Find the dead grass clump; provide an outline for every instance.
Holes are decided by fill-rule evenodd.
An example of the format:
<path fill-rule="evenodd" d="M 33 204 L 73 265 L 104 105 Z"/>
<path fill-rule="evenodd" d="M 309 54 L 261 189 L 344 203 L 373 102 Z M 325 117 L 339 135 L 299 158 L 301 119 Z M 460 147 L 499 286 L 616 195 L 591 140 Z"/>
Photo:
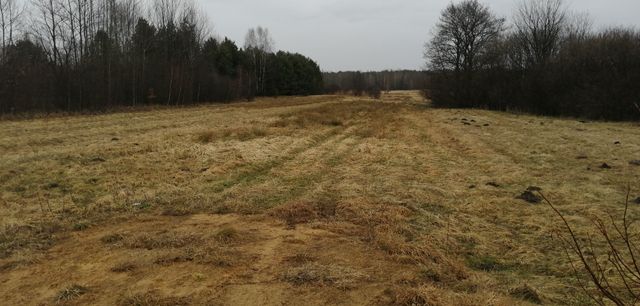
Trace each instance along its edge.
<path fill-rule="evenodd" d="M 290 227 L 294 227 L 295 225 L 309 223 L 319 219 L 326 219 L 335 217 L 336 215 L 338 205 L 334 198 L 326 196 L 319 196 L 316 200 L 312 201 L 293 202 L 275 207 L 270 211 L 270 215 L 283 221 Z"/>
<path fill-rule="evenodd" d="M 15 269 L 16 268 L 20 265 L 20 262 L 16 261 L 11 261 L 0 265 L 0 272 L 3 272 Z"/>
<path fill-rule="evenodd" d="M 401 235 L 393 231 L 386 229 L 374 230 L 372 240 L 376 244 L 378 248 L 387 253 L 391 255 L 409 255 L 415 252 L 417 250 L 412 250 L 406 242 L 406 239 Z"/>
<path fill-rule="evenodd" d="M 107 244 L 115 244 L 120 242 L 124 240 L 125 236 L 122 234 L 121 234 L 115 233 L 117 234 L 112 234 L 105 236 L 100 239 L 102 243 Z"/>
<path fill-rule="evenodd" d="M 324 125 L 337 127 L 338 126 L 343 126 L 344 124 L 342 120 L 335 118 L 330 118 L 332 119 L 323 120 L 320 122 Z"/>
<path fill-rule="evenodd" d="M 75 231 L 83 231 L 88 229 L 91 225 L 92 224 L 88 221 L 80 221 L 73 224 L 72 229 Z"/>
<path fill-rule="evenodd" d="M 179 217 L 188 216 L 193 214 L 192 210 L 186 207 L 167 207 L 161 214 L 161 215 L 166 216 Z"/>
<path fill-rule="evenodd" d="M 191 305 L 191 300 L 186 297 L 162 297 L 156 291 L 151 291 L 146 293 L 140 294 L 135 294 L 121 299 L 118 304 L 122 306 L 186 306 Z"/>
<path fill-rule="evenodd" d="M 239 233 L 235 228 L 229 227 L 224 227 L 215 233 L 214 237 L 216 241 L 221 242 L 219 243 L 227 244 L 235 242 L 240 238 L 240 234 Z"/>
<path fill-rule="evenodd" d="M 75 284 L 71 286 L 61 290 L 57 294 L 55 298 L 56 303 L 58 303 L 70 301 L 81 296 L 89 291 L 90 290 L 86 287 Z"/>
<path fill-rule="evenodd" d="M 483 255 L 481 256 L 474 256 L 469 258 L 468 261 L 469 266 L 477 270 L 480 270 L 488 272 L 497 271 L 502 271 L 507 269 L 508 267 L 496 258 L 492 256 L 488 255 Z"/>
<path fill-rule="evenodd" d="M 372 242 L 381 250 L 385 252 L 399 262 L 406 264 L 419 265 L 424 267 L 423 274 L 424 280 L 437 283 L 456 283 L 469 278 L 469 274 L 467 269 L 464 264 L 444 254 L 435 247 L 435 242 L 420 240 L 411 241 L 406 234 L 402 234 L 402 230 L 384 227 L 380 227 L 373 232 Z"/>
<path fill-rule="evenodd" d="M 271 127 L 280 128 L 285 128 L 289 126 L 290 122 L 289 120 L 283 119 L 282 118 L 277 120 L 270 125 Z"/>
<path fill-rule="evenodd" d="M 5 226 L 0 231 L 0 258 L 6 258 L 12 255 L 15 251 L 28 249 L 42 251 L 47 249 L 52 246 L 55 241 L 55 234 L 63 230 L 65 228 L 57 221 L 53 220 L 51 221 L 47 221 L 24 225 L 13 225 Z"/>
<path fill-rule="evenodd" d="M 193 255 L 182 252 L 178 252 L 180 253 L 176 253 L 166 254 L 159 257 L 154 260 L 154 264 L 162 266 L 170 266 L 178 263 L 193 262 L 194 260 Z"/>
<path fill-rule="evenodd" d="M 388 118 L 394 122 L 386 122 L 382 118 L 377 118 L 372 120 L 368 123 L 383 122 L 385 124 L 380 124 L 373 126 L 368 125 L 364 125 L 358 128 L 354 133 L 357 137 L 365 139 L 369 138 L 386 139 L 390 139 L 403 136 L 399 134 L 404 131 L 397 125 L 404 124 L 400 122 L 395 122 L 395 120 Z"/>
<path fill-rule="evenodd" d="M 286 271 L 283 276 L 284 280 L 295 285 L 323 285 L 334 286 L 341 289 L 346 289 L 353 288 L 358 282 L 367 278 L 366 275 L 351 268 L 335 265 L 322 265 L 315 263 L 310 263 L 300 266 L 291 268 Z"/>
<path fill-rule="evenodd" d="M 373 138 L 377 134 L 375 129 L 371 127 L 365 126 L 364 127 L 358 128 L 355 132 L 354 134 L 358 137 L 363 138 Z"/>
<path fill-rule="evenodd" d="M 336 216 L 337 209 L 338 205 L 337 201 L 333 198 L 329 196 L 325 197 L 320 197 L 320 198 L 316 200 L 315 204 L 318 215 L 323 218 L 332 218 Z"/>
<path fill-rule="evenodd" d="M 246 254 L 241 253 L 235 249 L 226 247 L 214 243 L 206 245 L 193 246 L 183 249 L 175 249 L 158 257 L 154 260 L 154 264 L 162 266 L 169 266 L 181 263 L 192 263 L 202 265 L 209 265 L 222 268 L 231 267 L 235 266 L 251 257 Z"/>
<path fill-rule="evenodd" d="M 431 267 L 427 268 L 425 268 L 421 271 L 421 275 L 423 279 L 428 281 L 430 282 L 439 283 L 443 281 L 442 273 L 438 269 Z"/>
<path fill-rule="evenodd" d="M 343 221 L 347 221 L 354 224 L 366 227 L 373 228 L 380 226 L 387 226 L 391 224 L 403 224 L 412 215 L 412 211 L 406 207 L 395 205 L 390 205 L 375 203 L 371 203 L 365 200 L 366 201 L 352 201 L 348 203 L 341 203 L 336 208 L 336 218 Z"/>
<path fill-rule="evenodd" d="M 157 249 L 178 248 L 182 248 L 190 245 L 199 243 L 201 239 L 198 237 L 191 235 L 181 235 L 171 232 L 161 232 L 152 234 L 146 233 L 124 239 L 123 243 L 125 247 L 133 249 L 145 249 L 150 250 Z"/>
<path fill-rule="evenodd" d="M 197 142 L 198 142 L 202 144 L 207 144 L 212 142 L 217 139 L 219 134 L 217 132 L 213 131 L 205 131 L 198 133 L 195 138 Z"/>
<path fill-rule="evenodd" d="M 514 297 L 531 302 L 537 304 L 542 304 L 542 299 L 540 295 L 537 290 L 526 284 L 520 286 L 513 288 L 509 290 L 509 294 Z"/>
<path fill-rule="evenodd" d="M 204 265 L 211 265 L 217 267 L 232 267 L 237 265 L 241 262 L 247 260 L 250 256 L 243 254 L 238 251 L 225 249 L 221 249 L 220 247 L 205 247 L 207 248 L 199 249 L 194 251 L 190 251 L 190 254 L 193 258 L 193 262 Z"/>
<path fill-rule="evenodd" d="M 318 259 L 310 255 L 302 253 L 300 253 L 295 255 L 286 257 L 284 260 L 285 263 L 291 264 L 297 266 L 305 264 L 312 262 L 314 262 Z"/>
<path fill-rule="evenodd" d="M 418 288 L 396 287 L 398 288 L 394 288 L 385 290 L 384 295 L 386 301 L 381 301 L 381 304 L 391 305 L 406 306 L 431 306 L 444 305 L 439 300 L 435 299 L 435 295 L 429 295 Z"/>
<path fill-rule="evenodd" d="M 306 128 L 312 126 L 320 126 L 337 127 L 346 126 L 349 120 L 357 117 L 361 117 L 361 114 L 371 110 L 375 107 L 369 103 L 359 103 L 355 104 L 330 104 L 303 110 L 281 116 L 282 117 L 272 124 L 273 127 L 287 127 L 292 125 L 298 128 Z"/>
<path fill-rule="evenodd" d="M 237 131 L 236 132 L 236 137 L 241 141 L 246 141 L 258 138 L 262 138 L 267 136 L 268 134 L 267 130 L 263 128 L 256 127 L 252 127 L 248 129 L 241 129 Z"/>
<path fill-rule="evenodd" d="M 232 207 L 226 204 L 221 204 L 214 206 L 212 209 L 212 213 L 220 215 L 223 215 L 232 213 L 233 211 Z"/>
<path fill-rule="evenodd" d="M 288 204 L 279 206 L 271 210 L 270 214 L 275 217 L 284 221 L 289 226 L 294 226 L 300 224 L 308 223 L 318 218 L 318 214 L 317 209 L 313 204 L 305 202 L 295 202 Z"/>
<path fill-rule="evenodd" d="M 231 248 L 220 247 L 219 245 L 208 245 L 201 248 L 194 248 L 187 250 L 187 256 L 192 259 L 193 262 L 203 265 L 211 265 L 217 267 L 232 267 L 237 265 L 240 263 L 250 259 L 254 259 L 253 257 L 247 254 Z"/>
<path fill-rule="evenodd" d="M 137 265 L 135 263 L 129 262 L 123 262 L 121 263 L 120 263 L 111 268 L 111 271 L 117 273 L 124 273 L 131 272 L 137 269 Z"/>
<path fill-rule="evenodd" d="M 253 139 L 265 137 L 269 135 L 268 130 L 261 127 L 254 126 L 250 127 L 246 127 L 232 128 L 226 129 L 219 131 L 204 131 L 197 134 L 195 138 L 198 143 L 204 144 L 208 144 L 220 139 L 236 139 L 242 141 L 248 141 Z"/>

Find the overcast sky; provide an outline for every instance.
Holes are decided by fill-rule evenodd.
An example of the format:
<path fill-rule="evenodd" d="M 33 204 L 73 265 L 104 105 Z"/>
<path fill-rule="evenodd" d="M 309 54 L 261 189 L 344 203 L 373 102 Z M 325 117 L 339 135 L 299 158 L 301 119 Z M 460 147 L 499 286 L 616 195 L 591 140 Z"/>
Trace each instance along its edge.
<path fill-rule="evenodd" d="M 424 42 L 428 40 L 431 29 L 438 19 L 440 12 L 451 1 L 447 0 L 197 0 L 211 20 L 215 33 L 220 36 L 227 36 L 242 45 L 248 28 L 259 25 L 269 28 L 275 41 L 277 49 L 301 53 L 315 59 L 324 71 L 354 70 L 419 69 L 423 66 L 422 51 Z M 601 27 L 612 25 L 627 25 L 640 26 L 640 0 L 569 0 L 569 5 L 575 10 L 588 12 L 594 19 L 596 26 Z M 485 0 L 499 16 L 509 18 L 517 0 Z"/>

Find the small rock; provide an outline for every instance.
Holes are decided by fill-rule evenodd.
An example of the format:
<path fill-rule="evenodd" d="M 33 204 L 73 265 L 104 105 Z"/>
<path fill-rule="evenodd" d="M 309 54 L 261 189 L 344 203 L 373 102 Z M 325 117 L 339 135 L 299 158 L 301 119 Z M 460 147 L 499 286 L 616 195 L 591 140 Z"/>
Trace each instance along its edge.
<path fill-rule="evenodd" d="M 576 159 L 581 160 L 589 159 L 588 158 L 588 156 L 584 155 L 580 155 L 576 157 Z"/>
<path fill-rule="evenodd" d="M 497 188 L 500 188 L 501 186 L 501 185 L 495 182 L 489 182 L 485 185 Z"/>
<path fill-rule="evenodd" d="M 104 158 L 100 157 L 96 157 L 90 160 L 93 162 L 99 162 L 99 163 L 107 161 Z"/>
<path fill-rule="evenodd" d="M 629 165 L 640 166 L 640 160 L 633 160 L 628 163 L 631 164 Z"/>
<path fill-rule="evenodd" d="M 619 141 L 614 142 L 615 145 L 621 145 L 621 142 Z"/>
<path fill-rule="evenodd" d="M 520 199 L 532 204 L 537 204 L 541 202 L 542 200 L 542 198 L 531 191 L 528 190 L 524 192 L 519 196 L 515 198 L 518 199 Z"/>
<path fill-rule="evenodd" d="M 487 127 L 491 126 L 489 125 L 491 124 L 485 124 L 482 126 Z"/>
<path fill-rule="evenodd" d="M 640 197 L 639 197 L 633 201 L 633 203 L 638 204 L 640 204 Z"/>
<path fill-rule="evenodd" d="M 599 167 L 602 169 L 612 169 L 612 167 L 606 163 L 604 163 Z"/>
<path fill-rule="evenodd" d="M 471 125 L 471 123 L 465 122 L 463 122 L 464 125 L 469 126 Z"/>
<path fill-rule="evenodd" d="M 118 141 L 121 140 L 117 137 L 114 137 L 110 140 L 113 141 Z"/>
<path fill-rule="evenodd" d="M 471 185 L 467 188 L 472 189 L 474 189 L 478 186 L 474 185 Z"/>

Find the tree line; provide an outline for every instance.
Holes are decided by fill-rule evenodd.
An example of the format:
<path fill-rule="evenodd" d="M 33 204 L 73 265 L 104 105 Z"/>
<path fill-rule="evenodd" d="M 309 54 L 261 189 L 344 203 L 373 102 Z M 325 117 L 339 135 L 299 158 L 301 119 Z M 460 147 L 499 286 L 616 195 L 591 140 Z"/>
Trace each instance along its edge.
<path fill-rule="evenodd" d="M 433 74 L 432 83 L 425 92 L 437 106 L 450 107 L 480 107 L 499 110 L 515 110 L 547 115 L 582 117 L 596 119 L 625 120 L 640 120 L 640 32 L 632 28 L 618 27 L 595 31 L 588 15 L 572 12 L 562 0 L 521 1 L 510 21 L 495 15 L 489 7 L 476 0 L 466 0 L 451 4 L 444 9 L 430 41 L 425 46 L 425 56 L 429 69 Z"/>
<path fill-rule="evenodd" d="M 281 51 L 275 53 L 273 40 L 267 29 L 260 27 L 248 30 L 243 48 L 228 38 L 220 39 L 210 33 L 207 19 L 191 0 L 152 0 L 145 2 L 134 0 L 34 0 L 26 3 L 18 0 L 0 0 L 0 113 L 100 110 L 115 107 L 155 104 L 176 105 L 249 99 L 259 96 L 316 94 L 322 92 L 322 78 L 320 69 L 314 61 L 304 56 Z"/>
<path fill-rule="evenodd" d="M 379 96 L 381 91 L 402 90 L 421 90 L 425 88 L 429 85 L 429 75 L 426 71 L 404 70 L 397 70 L 395 71 L 388 70 L 376 72 L 344 71 L 338 72 L 327 72 L 323 73 L 324 85 L 324 92 L 333 94 L 336 93 L 347 93 L 359 96 L 366 94 L 374 97 Z"/>

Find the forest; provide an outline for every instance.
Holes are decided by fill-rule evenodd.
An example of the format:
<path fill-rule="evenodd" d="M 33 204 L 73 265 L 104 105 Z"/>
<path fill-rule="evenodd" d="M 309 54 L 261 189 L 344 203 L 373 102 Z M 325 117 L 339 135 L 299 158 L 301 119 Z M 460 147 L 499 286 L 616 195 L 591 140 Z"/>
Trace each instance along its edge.
<path fill-rule="evenodd" d="M 407 90 L 422 90 L 429 87 L 429 81 L 430 77 L 428 71 L 406 70 L 386 70 L 377 72 L 372 71 L 368 72 L 354 71 L 328 72 L 323 73 L 324 89 L 325 93 L 349 93 L 358 96 L 368 93 L 375 96 L 377 92 L 382 91 Z"/>
<path fill-rule="evenodd" d="M 251 100 L 256 96 L 305 95 L 320 93 L 322 89 L 322 77 L 319 66 L 311 59 L 299 54 L 274 50 L 274 42 L 268 29 L 260 27 L 249 29 L 242 47 L 232 40 L 212 35 L 207 17 L 201 13 L 193 1 L 157 0 L 144 3 L 134 0 L 85 1 L 81 0 L 38 0 L 31 2 L 12 0 L 1 0 L 0 5 L 0 115 L 27 112 L 86 111 L 155 104 L 162 105 L 184 105 L 208 102 L 224 102 L 244 99 Z"/>
<path fill-rule="evenodd" d="M 579 117 L 594 119 L 621 120 L 640 120 L 640 31 L 630 27 L 612 27 L 594 30 L 593 21 L 588 15 L 574 11 L 563 0 L 521 1 L 510 20 L 496 15 L 490 7 L 475 0 L 468 0 L 450 4 L 442 13 L 440 20 L 433 30 L 433 38 L 426 44 L 425 53 L 428 67 L 433 75 L 431 86 L 425 92 L 435 105 L 444 107 L 479 108 L 525 112 L 544 115 Z"/>

